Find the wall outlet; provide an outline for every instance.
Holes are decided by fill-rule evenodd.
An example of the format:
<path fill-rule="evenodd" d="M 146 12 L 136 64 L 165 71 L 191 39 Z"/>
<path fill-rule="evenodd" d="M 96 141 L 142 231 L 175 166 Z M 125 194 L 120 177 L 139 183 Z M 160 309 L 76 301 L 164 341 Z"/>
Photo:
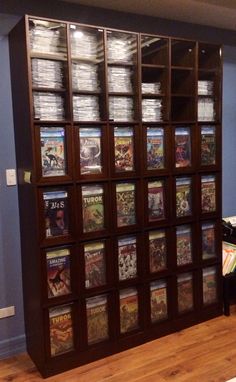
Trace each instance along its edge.
<path fill-rule="evenodd" d="M 15 315 L 15 306 L 12 306 L 8 307 L 0 309 L 0 319 L 3 318 L 10 317 Z"/>

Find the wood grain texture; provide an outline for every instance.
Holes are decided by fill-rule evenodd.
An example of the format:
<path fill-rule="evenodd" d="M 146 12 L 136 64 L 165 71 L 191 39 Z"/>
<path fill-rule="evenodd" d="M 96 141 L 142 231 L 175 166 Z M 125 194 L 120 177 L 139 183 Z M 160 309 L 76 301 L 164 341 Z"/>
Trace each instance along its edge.
<path fill-rule="evenodd" d="M 159 382 L 171 381 L 180 382 L 223 382 L 236 376 L 236 349 L 235 345 L 236 331 L 236 306 L 234 306 L 230 317 L 222 316 L 162 338 L 86 365 L 47 379 L 48 382 Z M 6 382 L 12 381 L 17 382 L 36 382 L 43 381 L 27 354 L 23 354 L 4 360 L 0 361 L 0 382 Z"/>

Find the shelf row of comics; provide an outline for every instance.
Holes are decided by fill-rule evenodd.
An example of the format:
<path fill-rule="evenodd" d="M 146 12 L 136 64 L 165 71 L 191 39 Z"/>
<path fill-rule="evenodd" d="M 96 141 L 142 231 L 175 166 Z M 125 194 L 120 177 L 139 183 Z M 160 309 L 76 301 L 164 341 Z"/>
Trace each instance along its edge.
<path fill-rule="evenodd" d="M 45 237 L 49 238 L 54 236 L 67 235 L 70 224 L 70 219 L 69 192 L 65 189 L 52 189 L 47 191 L 43 191 L 44 214 L 45 218 Z M 83 233 L 103 231 L 106 227 L 106 223 L 105 210 L 108 210 L 107 199 L 104 194 L 104 188 L 103 184 L 87 184 L 81 186 L 81 200 L 83 221 L 82 228 Z M 116 196 L 114 205 L 116 218 L 116 228 L 136 225 L 138 221 L 137 212 L 137 195 L 136 191 L 137 185 L 134 181 L 124 181 L 115 183 L 115 190 Z M 165 180 L 163 179 L 148 181 L 145 214 L 148 223 L 157 222 L 167 219 L 167 211 L 166 200 L 167 200 Z M 188 217 L 193 215 L 193 210 L 194 202 L 192 186 L 192 177 L 176 177 L 176 218 Z M 216 213 L 217 209 L 217 198 L 216 175 L 201 175 L 201 202 L 200 206 L 202 214 Z"/>
<path fill-rule="evenodd" d="M 73 304 L 68 304 L 58 307 L 49 308 L 50 334 L 50 344 L 51 356 L 56 356 L 74 349 L 73 330 Z M 104 293 L 96 296 L 86 298 L 86 303 L 87 343 L 89 346 L 109 339 L 109 323 L 110 315 L 108 294 Z M 140 329 L 139 308 L 139 291 L 137 287 L 130 287 L 119 290 L 119 330 L 120 336 Z M 160 279 L 149 283 L 149 306 L 148 310 L 150 313 L 149 321 L 150 325 L 168 320 L 169 316 L 168 285 L 166 279 Z M 177 304 L 178 314 L 182 314 L 194 310 L 194 284 L 192 271 L 177 275 Z M 202 275 L 202 300 L 204 307 L 217 301 L 217 269 L 213 266 L 203 268 Z"/>
<path fill-rule="evenodd" d="M 66 119 L 66 114 L 65 110 L 66 98 L 63 94 L 41 91 L 40 88 L 33 93 L 34 109 L 34 119 L 44 121 L 62 121 Z M 82 121 L 97 122 L 106 120 L 102 104 L 101 95 L 91 94 L 73 94 L 73 121 Z M 109 120 L 119 122 L 132 122 L 137 120 L 136 113 L 135 101 L 132 95 L 125 96 L 123 95 L 110 95 L 108 100 Z M 164 118 L 165 111 L 165 103 L 163 98 L 142 98 L 142 122 L 162 122 L 168 119 Z M 199 97 L 198 102 L 198 116 L 197 120 L 200 122 L 213 122 L 217 120 L 215 106 L 215 102 L 213 98 Z M 188 118 L 189 120 L 193 120 L 195 118 Z"/>
<path fill-rule="evenodd" d="M 71 270 L 72 246 L 66 246 L 60 247 L 56 247 L 45 250 L 47 282 L 47 297 L 50 299 L 54 297 L 63 296 L 67 295 L 71 293 Z M 108 256 L 107 239 L 100 239 L 93 241 L 84 243 L 80 246 L 80 250 L 83 255 L 84 279 L 84 288 L 87 290 L 107 285 L 107 266 Z M 132 279 L 137 279 L 140 272 L 138 269 L 138 264 L 140 260 L 140 235 L 134 234 L 127 234 L 114 239 L 115 246 L 113 250 L 116 255 L 116 260 L 113 265 L 116 274 L 115 279 L 121 282 Z M 167 233 L 165 229 L 160 229 L 147 232 L 144 236 L 147 243 L 148 263 L 148 274 L 150 275 L 167 270 L 169 261 L 169 254 L 167 240 Z M 193 263 L 193 253 L 194 249 L 192 228 L 190 224 L 176 226 L 174 239 L 176 250 L 176 263 L 178 267 L 191 264 Z M 214 221 L 207 221 L 202 223 L 201 228 L 201 256 L 203 261 L 217 258 L 216 249 L 216 227 Z"/>
<path fill-rule="evenodd" d="M 44 126 L 40 127 L 41 155 L 42 176 L 45 177 L 65 175 L 67 170 L 66 136 L 64 127 L 48 127 Z M 80 175 L 102 174 L 103 156 L 102 127 L 80 127 L 78 141 L 79 149 Z M 114 160 L 114 167 L 116 173 L 135 171 L 135 128 L 130 126 L 125 126 L 110 128 L 113 132 Z M 146 167 L 147 170 L 158 170 L 165 169 L 166 165 L 165 153 L 168 149 L 165 138 L 165 129 L 162 127 L 147 127 L 145 135 Z M 184 168 L 191 167 L 192 163 L 191 127 L 175 127 L 175 168 Z M 200 162 L 201 166 L 214 166 L 216 163 L 216 126 L 201 126 L 201 143 Z M 93 114 L 96 110 L 97 109 L 93 109 Z"/>

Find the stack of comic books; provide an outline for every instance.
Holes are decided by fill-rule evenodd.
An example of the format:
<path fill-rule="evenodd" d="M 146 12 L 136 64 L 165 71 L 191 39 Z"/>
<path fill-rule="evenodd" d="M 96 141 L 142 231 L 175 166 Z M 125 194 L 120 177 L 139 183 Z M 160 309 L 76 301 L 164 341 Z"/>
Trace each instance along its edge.
<path fill-rule="evenodd" d="M 98 53 L 98 40 L 96 34 L 93 33 L 89 31 L 76 28 L 73 32 L 71 29 L 71 36 L 70 34 L 71 42 L 71 53 L 72 57 L 94 61 L 96 62 Z"/>
<path fill-rule="evenodd" d="M 207 97 L 199 97 L 198 102 L 198 121 L 208 121 L 210 122 L 215 120 L 215 110 L 214 99 Z"/>
<path fill-rule="evenodd" d="M 109 118 L 110 120 L 119 121 L 125 121 L 130 122 L 128 121 L 133 121 L 134 117 L 134 104 L 133 99 L 132 97 L 114 96 L 110 96 L 109 99 Z"/>
<path fill-rule="evenodd" d="M 73 112 L 74 120 L 79 121 L 99 121 L 100 119 L 99 102 L 99 100 L 98 96 L 94 95 L 74 95 L 73 98 Z"/>
<path fill-rule="evenodd" d="M 47 60 L 47 59 L 32 58 L 31 62 L 32 68 L 32 85 L 36 87 L 54 88 L 59 89 L 63 88 L 63 63 L 60 61 Z"/>
<path fill-rule="evenodd" d="M 160 94 L 161 92 L 161 82 L 144 83 L 143 81 L 142 86 L 142 94 Z"/>
<path fill-rule="evenodd" d="M 40 20 L 33 20 L 34 27 L 30 29 L 30 43 L 31 51 L 36 52 L 53 54 L 54 53 L 65 52 L 65 49 L 61 34 L 61 26 L 58 24 Z"/>
<path fill-rule="evenodd" d="M 108 62 L 132 62 L 133 58 L 133 50 L 132 52 L 133 46 L 129 43 L 130 41 L 129 39 L 128 41 L 129 36 L 128 34 L 116 32 L 118 33 L 108 33 L 107 44 Z"/>
<path fill-rule="evenodd" d="M 209 80 L 198 80 L 198 95 L 211 95 L 213 94 L 214 86 L 214 82 Z"/>
<path fill-rule="evenodd" d="M 72 87 L 74 91 L 87 91 L 98 92 L 100 91 L 100 87 L 98 77 L 98 67 L 96 64 L 83 62 L 73 62 L 72 65 Z"/>
<path fill-rule="evenodd" d="M 153 99 L 146 98 L 142 100 L 142 120 L 146 122 L 158 122 L 163 120 L 163 116 L 162 109 L 163 105 L 162 104 L 162 100 L 153 98 Z"/>
<path fill-rule="evenodd" d="M 33 94 L 34 110 L 34 118 L 40 120 L 62 120 L 65 118 L 64 105 L 64 99 L 62 95 L 48 92 L 49 93 L 38 92 L 34 92 Z"/>
<path fill-rule="evenodd" d="M 112 66 L 108 67 L 108 86 L 109 92 L 113 92 L 130 93 L 133 91 L 132 82 L 131 83 L 132 70 L 128 67 L 119 67 Z"/>

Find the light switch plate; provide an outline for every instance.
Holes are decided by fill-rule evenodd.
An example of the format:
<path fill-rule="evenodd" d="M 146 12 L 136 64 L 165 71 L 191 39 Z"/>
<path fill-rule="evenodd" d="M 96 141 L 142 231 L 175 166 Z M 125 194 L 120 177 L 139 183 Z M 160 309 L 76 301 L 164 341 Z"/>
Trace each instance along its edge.
<path fill-rule="evenodd" d="M 6 169 L 6 180 L 7 186 L 12 186 L 16 185 L 16 170 L 14 169 Z"/>

